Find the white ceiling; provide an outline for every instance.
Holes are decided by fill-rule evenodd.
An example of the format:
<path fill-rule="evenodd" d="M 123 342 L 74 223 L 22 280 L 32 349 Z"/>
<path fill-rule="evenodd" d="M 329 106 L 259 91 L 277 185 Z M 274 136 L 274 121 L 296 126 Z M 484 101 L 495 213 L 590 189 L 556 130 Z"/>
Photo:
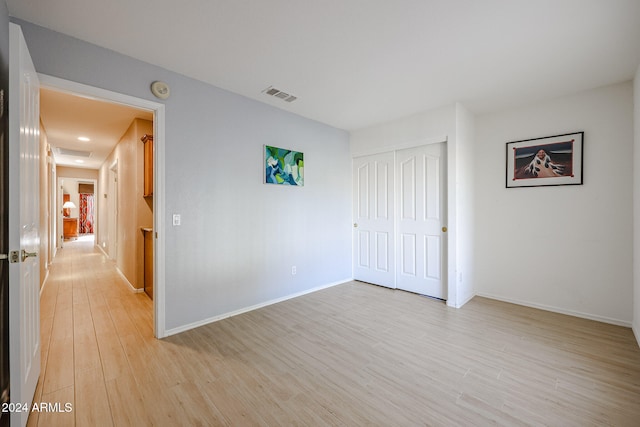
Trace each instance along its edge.
<path fill-rule="evenodd" d="M 130 107 L 54 91 L 42 88 L 40 94 L 40 115 L 47 137 L 47 141 L 51 146 L 57 165 L 94 169 L 99 169 L 135 118 L 142 118 L 148 120 L 153 120 L 153 112 L 140 110 Z M 61 153 L 60 148 L 73 151 L 72 155 Z M 82 136 L 90 139 L 90 141 L 81 141 L 77 139 Z M 90 156 L 74 155 L 83 153 Z"/>
<path fill-rule="evenodd" d="M 243 95 L 343 129 L 354 130 L 459 101 L 478 114 L 631 79 L 640 61 L 640 0 L 238 0 L 6 0 L 11 15 L 157 65 Z M 300 97 L 290 104 L 260 93 L 270 85 Z"/>

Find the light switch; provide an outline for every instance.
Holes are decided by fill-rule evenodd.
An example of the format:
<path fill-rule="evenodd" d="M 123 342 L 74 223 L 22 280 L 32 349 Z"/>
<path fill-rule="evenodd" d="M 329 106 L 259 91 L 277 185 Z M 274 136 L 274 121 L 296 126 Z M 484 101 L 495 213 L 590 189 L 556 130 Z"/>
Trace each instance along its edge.
<path fill-rule="evenodd" d="M 181 224 L 181 215 L 179 214 L 173 214 L 173 226 L 180 226 Z"/>

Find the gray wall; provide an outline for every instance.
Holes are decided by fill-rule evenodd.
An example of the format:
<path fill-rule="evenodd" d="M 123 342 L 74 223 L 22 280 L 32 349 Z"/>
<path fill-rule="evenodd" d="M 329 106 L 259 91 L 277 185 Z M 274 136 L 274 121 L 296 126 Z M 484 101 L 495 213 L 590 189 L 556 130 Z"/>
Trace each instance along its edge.
<path fill-rule="evenodd" d="M 158 101 L 150 94 L 149 87 L 154 80 L 165 80 L 171 87 L 171 98 L 166 101 L 166 176 L 166 329 L 170 330 L 255 305 L 351 278 L 351 209 L 350 170 L 351 166 L 347 133 L 96 46 L 25 22 L 15 21 L 21 25 L 37 71 L 46 74 L 138 97 Z M 263 144 L 303 151 L 305 156 L 305 187 L 295 188 L 263 184 Z M 182 215 L 182 226 L 171 226 L 171 216 L 174 212 Z M 290 273 L 294 264 L 297 268 L 297 276 Z"/>

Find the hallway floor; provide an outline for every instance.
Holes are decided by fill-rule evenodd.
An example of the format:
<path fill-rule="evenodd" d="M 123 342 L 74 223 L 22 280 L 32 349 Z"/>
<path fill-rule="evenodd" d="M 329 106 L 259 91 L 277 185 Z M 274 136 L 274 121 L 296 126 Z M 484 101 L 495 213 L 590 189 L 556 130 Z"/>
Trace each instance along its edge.
<path fill-rule="evenodd" d="M 136 410 L 144 410 L 141 403 L 132 401 L 135 378 L 132 372 L 140 361 L 135 355 L 145 342 L 158 342 L 153 338 L 152 319 L 153 302 L 143 293 L 134 293 L 117 272 L 114 266 L 94 244 L 93 236 L 81 236 L 78 240 L 65 242 L 64 247 L 58 252 L 41 296 L 41 322 L 42 370 L 33 402 L 47 402 L 72 403 L 73 411 L 66 413 L 31 413 L 28 426 L 88 426 L 111 425 L 128 425 L 136 420 L 123 418 Z M 113 416 L 111 407 L 118 410 Z"/>

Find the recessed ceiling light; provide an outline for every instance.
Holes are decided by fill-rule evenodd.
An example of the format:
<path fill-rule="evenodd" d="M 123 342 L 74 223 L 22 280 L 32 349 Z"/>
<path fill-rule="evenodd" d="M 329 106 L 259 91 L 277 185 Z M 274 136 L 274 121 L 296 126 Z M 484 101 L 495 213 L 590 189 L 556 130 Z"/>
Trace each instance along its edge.
<path fill-rule="evenodd" d="M 90 141 L 90 138 L 83 136 L 81 136 L 77 138 L 79 141 L 88 142 Z"/>
<path fill-rule="evenodd" d="M 74 161 L 77 163 L 81 163 L 80 164 L 84 163 L 84 160 L 83 160 L 78 159 Z"/>

